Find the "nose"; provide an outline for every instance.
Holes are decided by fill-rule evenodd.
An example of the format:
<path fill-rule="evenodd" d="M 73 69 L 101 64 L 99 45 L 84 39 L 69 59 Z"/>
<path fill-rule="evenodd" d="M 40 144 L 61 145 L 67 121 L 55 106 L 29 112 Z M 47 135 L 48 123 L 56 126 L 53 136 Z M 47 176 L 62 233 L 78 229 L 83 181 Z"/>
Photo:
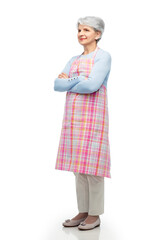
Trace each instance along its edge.
<path fill-rule="evenodd" d="M 79 33 L 79 36 L 83 36 L 84 34 L 83 30 L 82 29 Z"/>

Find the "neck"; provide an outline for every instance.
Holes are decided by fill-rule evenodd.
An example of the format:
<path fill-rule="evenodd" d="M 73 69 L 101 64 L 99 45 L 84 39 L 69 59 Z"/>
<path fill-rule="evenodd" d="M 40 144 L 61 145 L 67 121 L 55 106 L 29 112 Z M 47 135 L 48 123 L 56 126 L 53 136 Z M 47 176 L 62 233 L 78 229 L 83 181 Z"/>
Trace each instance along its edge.
<path fill-rule="evenodd" d="M 97 49 L 97 44 L 95 41 L 94 43 L 87 45 L 84 46 L 84 50 L 83 55 L 86 55 L 94 51 L 95 51 L 96 47 Z"/>

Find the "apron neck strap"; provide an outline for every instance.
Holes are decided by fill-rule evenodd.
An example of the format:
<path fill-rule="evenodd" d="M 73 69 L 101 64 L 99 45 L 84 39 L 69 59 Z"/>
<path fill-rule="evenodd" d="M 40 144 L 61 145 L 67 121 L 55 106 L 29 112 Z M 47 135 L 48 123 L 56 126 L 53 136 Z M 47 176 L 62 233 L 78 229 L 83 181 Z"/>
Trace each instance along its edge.
<path fill-rule="evenodd" d="M 95 58 L 95 56 L 97 52 L 100 48 L 97 46 L 95 50 L 92 58 Z M 83 54 L 83 53 L 77 57 L 77 59 L 81 57 Z"/>

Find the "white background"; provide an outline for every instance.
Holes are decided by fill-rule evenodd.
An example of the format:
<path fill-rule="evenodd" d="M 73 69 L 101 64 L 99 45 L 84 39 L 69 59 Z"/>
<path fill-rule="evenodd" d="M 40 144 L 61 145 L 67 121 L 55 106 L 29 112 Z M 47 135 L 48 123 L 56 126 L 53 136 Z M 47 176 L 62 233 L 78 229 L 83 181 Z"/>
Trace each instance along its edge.
<path fill-rule="evenodd" d="M 160 133 L 160 116 L 159 112 L 160 94 L 159 82 L 160 78 L 159 70 L 160 48 L 159 24 L 160 20 L 158 1 L 124 0 L 75 1 L 71 0 L 65 1 L 38 0 L 18 1 L 1 0 L 0 9 L 0 125 L 0 238 L 4 240 L 14 239 L 33 240 L 70 239 L 98 239 L 121 240 L 160 239 L 159 227 L 160 219 L 160 196 L 159 192 L 160 172 L 160 155 L 159 151 Z M 102 39 L 99 43 L 99 47 L 109 52 L 112 57 L 112 67 L 108 83 L 108 90 L 111 160 L 111 179 L 105 179 L 105 214 L 101 216 L 102 222 L 99 238 L 97 230 L 86 234 L 80 235 L 74 230 L 62 230 L 61 224 L 65 219 L 70 218 L 77 214 L 74 175 L 70 172 L 54 170 L 64 109 L 65 92 L 54 92 L 53 87 L 54 80 L 72 56 L 80 54 L 83 50 L 77 40 L 77 34 L 76 23 L 78 18 L 87 15 L 99 16 L 105 20 L 106 28 Z"/>

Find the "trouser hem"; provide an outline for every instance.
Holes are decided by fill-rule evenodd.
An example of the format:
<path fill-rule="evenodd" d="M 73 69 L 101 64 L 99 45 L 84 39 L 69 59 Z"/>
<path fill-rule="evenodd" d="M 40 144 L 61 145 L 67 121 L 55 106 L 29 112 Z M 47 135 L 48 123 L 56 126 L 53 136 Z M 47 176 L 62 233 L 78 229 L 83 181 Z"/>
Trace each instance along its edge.
<path fill-rule="evenodd" d="M 88 212 L 88 215 L 95 216 L 101 215 L 105 213 L 103 212 Z"/>

